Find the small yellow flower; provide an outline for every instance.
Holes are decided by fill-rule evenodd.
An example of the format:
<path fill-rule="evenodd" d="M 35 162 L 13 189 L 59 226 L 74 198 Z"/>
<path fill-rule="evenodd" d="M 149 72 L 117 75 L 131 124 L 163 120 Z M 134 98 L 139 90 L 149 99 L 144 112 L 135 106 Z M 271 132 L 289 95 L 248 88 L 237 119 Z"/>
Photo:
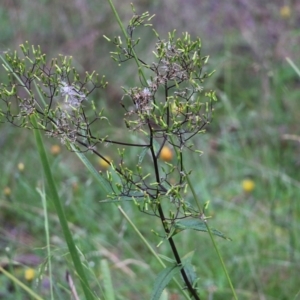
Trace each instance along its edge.
<path fill-rule="evenodd" d="M 19 163 L 17 167 L 18 167 L 19 171 L 22 172 L 25 168 L 25 167 L 24 163 L 20 162 L 22 163 Z"/>
<path fill-rule="evenodd" d="M 290 17 L 291 15 L 291 10 L 289 6 L 285 5 L 281 7 L 280 10 L 280 15 L 281 17 L 286 19 Z"/>
<path fill-rule="evenodd" d="M 50 149 L 50 153 L 53 155 L 58 155 L 61 151 L 61 147 L 58 145 L 52 145 Z"/>
<path fill-rule="evenodd" d="M 29 268 L 25 270 L 24 276 L 25 280 L 30 281 L 32 281 L 34 279 L 35 275 L 35 270 L 31 268 Z"/>
<path fill-rule="evenodd" d="M 4 195 L 6 196 L 10 196 L 11 194 L 11 189 L 9 187 L 5 187 L 3 190 Z"/>
<path fill-rule="evenodd" d="M 162 159 L 164 161 L 171 161 L 173 157 L 173 153 L 171 149 L 168 146 L 164 146 L 161 151 L 160 154 L 160 159 Z"/>
<path fill-rule="evenodd" d="M 247 193 L 251 193 L 254 189 L 255 188 L 255 184 L 253 180 L 249 179 L 246 179 L 242 181 L 242 185 L 243 191 Z"/>
<path fill-rule="evenodd" d="M 98 163 L 100 166 L 101 167 L 104 169 L 106 169 L 111 165 L 106 161 L 112 162 L 111 158 L 109 156 L 105 156 L 103 157 L 107 160 L 105 160 L 101 158 L 98 159 Z"/>

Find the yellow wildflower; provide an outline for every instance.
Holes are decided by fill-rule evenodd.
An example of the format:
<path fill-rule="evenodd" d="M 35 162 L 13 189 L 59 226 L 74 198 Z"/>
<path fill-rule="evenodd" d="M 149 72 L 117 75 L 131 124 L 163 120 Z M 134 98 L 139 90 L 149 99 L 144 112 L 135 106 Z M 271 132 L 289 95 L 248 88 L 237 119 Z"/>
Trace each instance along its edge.
<path fill-rule="evenodd" d="M 35 270 L 31 268 L 29 268 L 25 270 L 24 276 L 25 280 L 30 281 L 32 281 L 34 279 L 35 275 Z"/>
<path fill-rule="evenodd" d="M 18 167 L 18 168 L 21 173 L 23 171 L 25 167 L 24 163 L 20 162 L 22 163 L 19 163 L 17 167 Z"/>
<path fill-rule="evenodd" d="M 10 196 L 11 194 L 11 189 L 9 187 L 5 187 L 3 190 L 4 195 L 6 196 Z"/>
<path fill-rule="evenodd" d="M 280 15 L 281 17 L 286 19 L 290 17 L 291 15 L 291 10 L 289 6 L 285 5 L 281 7 L 280 10 Z"/>
<path fill-rule="evenodd" d="M 54 155 L 58 155 L 61 151 L 61 147 L 58 145 L 52 145 L 50 149 L 51 154 Z"/>
<path fill-rule="evenodd" d="M 171 149 L 168 146 L 164 146 L 161 151 L 160 154 L 160 159 L 162 159 L 164 161 L 171 161 L 173 157 L 173 153 Z"/>
<path fill-rule="evenodd" d="M 105 160 L 101 158 L 98 159 L 98 163 L 103 169 L 107 169 L 110 165 L 111 164 L 107 162 L 112 162 L 111 158 L 109 156 L 105 156 L 103 157 L 107 160 Z"/>
<path fill-rule="evenodd" d="M 254 189 L 255 188 L 255 184 L 253 180 L 249 179 L 246 179 L 242 181 L 242 185 L 243 191 L 247 193 L 251 193 Z"/>

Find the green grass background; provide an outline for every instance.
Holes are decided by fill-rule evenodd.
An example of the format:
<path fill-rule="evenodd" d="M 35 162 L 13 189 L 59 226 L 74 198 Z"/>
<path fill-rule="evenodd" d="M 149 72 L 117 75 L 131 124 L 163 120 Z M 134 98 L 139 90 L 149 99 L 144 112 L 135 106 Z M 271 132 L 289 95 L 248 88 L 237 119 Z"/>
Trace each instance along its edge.
<path fill-rule="evenodd" d="M 208 68 L 217 71 L 208 83 L 217 93 L 219 100 L 215 107 L 214 119 L 206 134 L 199 136 L 195 143 L 204 152 L 202 156 L 189 156 L 186 162 L 187 168 L 193 170 L 192 179 L 203 202 L 210 200 L 209 213 L 213 218 L 210 225 L 232 238 L 231 242 L 219 239 L 218 243 L 239 299 L 281 300 L 300 299 L 299 275 L 300 271 L 300 247 L 299 156 L 300 78 L 286 61 L 287 56 L 300 68 L 299 48 L 300 36 L 300 7 L 297 1 L 273 1 L 263 7 L 260 1 L 235 0 L 230 2 L 188 0 L 145 1 L 134 1 L 138 13 L 148 10 L 157 16 L 153 19 L 154 26 L 162 37 L 175 28 L 179 34 L 186 31 L 202 38 L 204 55 L 211 55 Z M 107 90 L 98 95 L 100 105 L 105 108 L 112 121 L 111 134 L 115 137 L 126 136 L 126 128 L 122 122 L 122 110 L 119 104 L 122 94 L 121 86 L 135 86 L 137 77 L 132 64 L 120 69 L 109 57 L 110 46 L 102 36 L 114 37 L 121 34 L 106 1 L 87 0 L 67 1 L 29 0 L 18 2 L 6 0 L 0 3 L 0 51 L 14 50 L 25 41 L 40 46 L 51 58 L 61 54 L 73 56 L 75 65 L 80 72 L 96 70 L 100 75 L 105 74 L 110 82 Z M 91 285 L 101 294 L 104 277 L 100 262 L 107 259 L 112 275 L 116 299 L 149 299 L 156 274 L 162 269 L 139 240 L 114 205 L 99 203 L 106 196 L 75 155 L 65 150 L 57 155 L 51 155 L 51 146 L 60 142 L 45 138 L 56 183 L 76 242 L 83 254 L 90 273 Z M 41 197 L 37 190 L 42 187 L 42 171 L 36 150 L 32 132 L 12 127 L 9 123 L 0 125 L 0 263 L 6 267 L 45 299 L 50 299 L 45 247 L 44 218 Z M 231 299 L 231 293 L 208 236 L 202 233 L 188 232 L 175 238 L 181 246 L 180 251 L 182 255 L 195 249 L 194 263 L 199 274 L 202 299 Z M 72 266 L 54 209 L 50 203 L 49 214 L 52 265 L 55 299 L 66 299 L 69 292 L 64 276 L 67 270 L 72 274 Z M 160 240 L 149 229 L 159 230 L 160 221 L 140 213 L 130 202 L 123 204 L 127 212 L 155 248 Z M 27 299 L 25 294 L 0 274 L 0 299 Z M 155 41 L 150 29 L 136 33 L 143 38 L 138 50 L 150 61 Z M 131 18 L 130 1 L 115 1 L 124 24 Z M 241 182 L 248 177 L 254 181 L 255 189 L 250 193 L 244 193 Z M 117 149 L 113 146 L 102 146 L 101 152 L 117 160 Z M 36 280 L 26 282 L 24 272 L 28 266 L 36 270 Z M 182 299 L 171 284 L 168 290 L 168 299 Z M 157 251 L 165 256 L 170 254 L 167 245 L 163 244 Z M 95 157 L 89 156 L 96 168 L 101 169 Z M 132 153 L 129 158 L 134 164 L 138 153 Z M 0 82 L 5 82 L 4 72 L 0 72 Z M 18 163 L 24 163 L 24 171 L 18 170 Z M 284 5 L 290 9 L 290 15 L 283 10 Z M 5 190 L 8 186 L 12 192 L 8 195 Z"/>

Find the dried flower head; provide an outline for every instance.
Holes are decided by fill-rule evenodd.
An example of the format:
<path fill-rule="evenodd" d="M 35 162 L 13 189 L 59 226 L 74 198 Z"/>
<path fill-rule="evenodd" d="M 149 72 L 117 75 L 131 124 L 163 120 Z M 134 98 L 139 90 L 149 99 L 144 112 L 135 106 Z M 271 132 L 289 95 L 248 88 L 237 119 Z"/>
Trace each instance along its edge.
<path fill-rule="evenodd" d="M 72 107 L 77 109 L 78 108 L 79 108 L 82 102 L 82 101 L 86 100 L 86 95 L 77 87 L 73 85 L 69 85 L 67 82 L 63 81 L 62 80 L 60 87 L 60 91 L 62 96 L 65 97 L 65 102 Z"/>

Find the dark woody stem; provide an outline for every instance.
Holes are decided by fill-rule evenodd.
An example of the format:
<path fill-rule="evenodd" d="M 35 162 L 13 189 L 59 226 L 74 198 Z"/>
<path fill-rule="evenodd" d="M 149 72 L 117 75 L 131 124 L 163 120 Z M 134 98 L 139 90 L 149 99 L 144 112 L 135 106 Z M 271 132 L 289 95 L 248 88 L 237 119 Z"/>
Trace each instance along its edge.
<path fill-rule="evenodd" d="M 182 262 L 176 246 L 174 241 L 172 237 L 169 237 L 168 240 L 174 256 L 176 260 L 177 265 L 182 267 L 180 272 L 181 272 L 182 277 L 189 291 L 194 298 L 196 300 L 200 300 L 200 298 L 196 291 L 193 287 L 182 265 Z M 150 124 L 148 123 L 149 124 L 150 138 L 150 145 L 151 154 L 153 159 L 154 169 L 155 174 L 157 183 L 160 183 L 160 179 L 158 165 L 157 158 L 154 150 L 153 143 L 153 130 Z M 170 231 L 160 202 L 158 202 L 157 207 L 158 211 L 166 236 L 169 236 Z M 157 198 L 159 197 L 158 193 L 159 193 L 157 190 Z"/>
<path fill-rule="evenodd" d="M 169 237 L 168 240 L 177 264 L 178 266 L 182 266 L 181 271 L 180 271 L 187 288 L 195 300 L 200 300 L 200 298 L 196 291 L 193 287 L 182 265 L 182 262 L 176 246 L 174 241 L 172 237 Z M 150 136 L 150 146 L 151 154 L 153 158 L 154 168 L 155 173 L 157 182 L 159 183 L 160 181 L 159 176 L 159 172 L 157 158 L 154 150 L 153 143 L 153 130 L 149 124 Z M 158 213 L 162 223 L 166 236 L 169 236 L 170 231 L 164 214 L 163 209 L 160 203 L 157 204 Z M 100 153 L 95 150 L 92 150 L 94 153 L 109 163 L 111 163 L 104 158 Z M 121 176 L 125 176 L 124 175 L 120 169 L 116 168 L 116 170 Z M 77 140 L 78 143 L 85 147 L 88 147 L 88 145 L 84 143 Z M 159 190 L 158 192 L 157 190 L 157 194 L 156 196 L 158 197 Z M 160 187 L 164 187 L 160 184 L 159 185 Z"/>
<path fill-rule="evenodd" d="M 187 275 L 182 265 L 182 262 L 178 252 L 174 241 L 172 237 L 171 236 L 168 240 L 174 256 L 176 260 L 176 262 L 178 266 L 182 266 L 181 270 L 181 274 L 184 281 L 187 287 L 187 288 L 191 294 L 196 300 L 200 300 L 200 298 L 196 291 L 193 287 L 187 276 Z M 160 204 L 158 204 L 158 210 L 166 235 L 168 236 L 170 232 L 168 227 L 166 224 L 166 222 L 162 208 Z"/>

